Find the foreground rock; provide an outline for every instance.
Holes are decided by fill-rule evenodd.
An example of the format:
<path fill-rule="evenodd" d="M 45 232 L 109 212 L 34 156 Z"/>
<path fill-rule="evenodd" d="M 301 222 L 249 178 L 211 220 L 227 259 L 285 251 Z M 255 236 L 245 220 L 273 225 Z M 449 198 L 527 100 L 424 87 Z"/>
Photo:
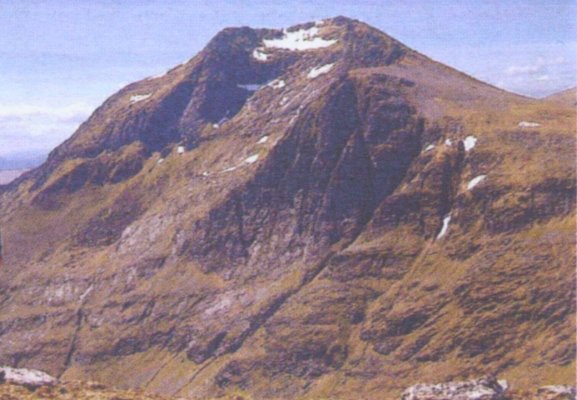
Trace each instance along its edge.
<path fill-rule="evenodd" d="M 566 385 L 552 385 L 550 386 L 545 386 L 538 389 L 537 394 L 537 400 L 574 400 L 576 397 L 576 388 Z"/>
<path fill-rule="evenodd" d="M 41 386 L 54 384 L 58 381 L 53 377 L 41 371 L 30 369 L 20 368 L 20 369 L 8 367 L 0 367 L 0 383 L 11 383 L 24 386 L 30 388 L 37 388 Z"/>
<path fill-rule="evenodd" d="M 492 377 L 487 377 L 476 380 L 435 384 L 417 384 L 405 390 L 402 395 L 402 400 L 506 400 L 505 393 L 507 389 L 507 385 L 506 381 L 498 381 Z"/>

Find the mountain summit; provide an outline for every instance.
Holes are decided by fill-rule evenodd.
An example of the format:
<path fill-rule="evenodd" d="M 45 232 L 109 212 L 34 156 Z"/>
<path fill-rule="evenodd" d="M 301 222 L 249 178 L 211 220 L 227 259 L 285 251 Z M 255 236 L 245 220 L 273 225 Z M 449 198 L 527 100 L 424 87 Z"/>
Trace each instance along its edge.
<path fill-rule="evenodd" d="M 130 84 L 106 100 L 71 138 L 55 149 L 43 165 L 2 188 L 0 203 L 4 264 L 0 270 L 0 364 L 40 369 L 65 379 L 93 379 L 117 386 L 199 398 L 241 391 L 259 398 L 398 398 L 404 389 L 417 383 L 498 374 L 523 387 L 572 383 L 575 359 L 574 214 L 575 198 L 574 109 L 553 101 L 529 99 L 500 90 L 433 61 L 368 25 L 342 16 L 280 30 L 240 28 L 223 29 L 196 57 L 162 75 Z"/>

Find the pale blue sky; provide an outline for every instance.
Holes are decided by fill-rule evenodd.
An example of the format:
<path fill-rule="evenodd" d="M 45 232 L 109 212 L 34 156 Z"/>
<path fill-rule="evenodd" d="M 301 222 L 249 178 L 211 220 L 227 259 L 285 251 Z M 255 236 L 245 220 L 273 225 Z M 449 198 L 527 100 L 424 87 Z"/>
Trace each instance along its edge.
<path fill-rule="evenodd" d="M 0 0 L 0 158 L 21 152 L 47 151 L 69 136 L 83 119 L 107 97 L 127 83 L 162 72 L 192 57 L 220 30 L 228 26 L 284 27 L 303 22 L 341 15 L 359 19 L 380 29 L 422 53 L 483 80 L 517 93 L 539 97 L 576 85 L 577 67 L 577 2 L 573 0 L 432 1 L 340 0 L 246 0 L 75 0 Z"/>

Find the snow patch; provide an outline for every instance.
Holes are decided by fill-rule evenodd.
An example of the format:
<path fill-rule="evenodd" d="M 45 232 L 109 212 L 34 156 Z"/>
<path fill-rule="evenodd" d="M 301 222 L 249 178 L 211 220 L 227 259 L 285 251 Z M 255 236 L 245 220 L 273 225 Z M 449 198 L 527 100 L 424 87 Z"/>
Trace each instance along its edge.
<path fill-rule="evenodd" d="M 317 26 L 313 26 L 313 27 L 290 32 L 283 30 L 283 37 L 269 40 L 263 40 L 264 46 L 270 48 L 284 49 L 296 51 L 300 51 L 323 48 L 336 44 L 337 40 L 328 40 L 318 37 L 319 29 Z"/>
<path fill-rule="evenodd" d="M 164 158 L 160 158 L 159 160 L 158 158 L 157 164 L 161 164 L 165 161 Z"/>
<path fill-rule="evenodd" d="M 185 147 L 183 146 L 178 146 L 177 149 L 177 153 L 179 154 L 183 154 L 185 151 Z"/>
<path fill-rule="evenodd" d="M 259 156 L 260 155 L 256 154 L 251 156 L 247 158 L 246 158 L 244 162 L 248 164 L 252 164 L 256 162 L 258 160 Z"/>
<path fill-rule="evenodd" d="M 447 232 L 451 218 L 451 215 L 449 214 L 443 218 L 443 224 L 442 228 L 437 237 L 437 239 L 442 239 L 440 238 L 444 237 Z"/>
<path fill-rule="evenodd" d="M 4 373 L 4 378 L 7 382 L 22 385 L 34 387 L 38 387 L 44 385 L 50 385 L 55 383 L 56 379 L 48 374 L 41 371 L 29 369 L 22 368 L 0 367 L 0 372 Z"/>
<path fill-rule="evenodd" d="M 150 96 L 151 98 L 152 93 L 147 93 L 149 94 L 142 94 L 134 95 L 130 96 L 130 104 L 132 104 L 148 99 Z"/>
<path fill-rule="evenodd" d="M 256 143 L 259 144 L 263 144 L 267 142 L 268 140 L 268 136 L 264 136 Z"/>
<path fill-rule="evenodd" d="M 208 171 L 204 171 L 202 174 L 202 176 L 207 177 L 209 176 L 209 172 Z"/>
<path fill-rule="evenodd" d="M 258 90 L 263 86 L 259 84 L 237 84 L 237 87 L 247 90 L 247 91 L 254 92 Z"/>
<path fill-rule="evenodd" d="M 435 148 L 435 145 L 433 144 L 431 144 L 427 146 L 424 150 L 424 152 L 430 151 L 431 150 Z"/>
<path fill-rule="evenodd" d="M 225 294 L 218 298 L 217 298 L 215 302 L 203 312 L 207 315 L 212 315 L 216 313 L 219 313 L 228 309 L 233 305 L 233 299 L 229 294 Z"/>
<path fill-rule="evenodd" d="M 266 85 L 274 89 L 280 89 L 285 87 L 286 86 L 286 82 L 283 80 L 275 79 Z"/>
<path fill-rule="evenodd" d="M 446 139 L 444 143 L 446 144 L 444 145 L 451 146 L 452 146 L 452 140 L 450 139 Z"/>
<path fill-rule="evenodd" d="M 467 186 L 467 190 L 471 190 L 486 178 L 486 175 L 479 175 L 468 182 Z"/>
<path fill-rule="evenodd" d="M 83 302 L 86 298 L 92 291 L 93 289 L 93 285 L 90 285 L 85 292 L 80 295 L 80 301 Z"/>
<path fill-rule="evenodd" d="M 256 48 L 252 53 L 253 58 L 259 61 L 264 62 L 268 61 L 268 57 L 270 57 L 265 53 L 264 53 L 262 48 Z"/>
<path fill-rule="evenodd" d="M 213 124 L 212 123 L 212 127 L 216 129 L 218 129 L 220 125 L 217 123 Z"/>
<path fill-rule="evenodd" d="M 236 166 L 231 167 L 227 168 L 222 171 L 223 173 L 230 172 L 231 172 L 237 169 L 238 167 Z"/>
<path fill-rule="evenodd" d="M 526 121 L 522 121 L 518 123 L 518 127 L 523 128 L 536 128 L 541 126 L 541 124 L 539 123 Z"/>
<path fill-rule="evenodd" d="M 319 76 L 327 73 L 333 68 L 335 64 L 334 63 L 332 64 L 328 64 L 318 67 L 311 69 L 307 76 L 309 79 L 313 79 Z"/>
<path fill-rule="evenodd" d="M 471 150 L 475 147 L 477 140 L 477 138 L 473 136 L 467 136 L 464 140 L 464 147 L 467 152 Z"/>

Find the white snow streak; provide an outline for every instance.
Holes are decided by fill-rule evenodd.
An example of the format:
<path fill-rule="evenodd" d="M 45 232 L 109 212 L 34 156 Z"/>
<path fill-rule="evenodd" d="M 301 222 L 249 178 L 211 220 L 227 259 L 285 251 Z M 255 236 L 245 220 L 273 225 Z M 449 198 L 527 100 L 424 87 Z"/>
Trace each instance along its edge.
<path fill-rule="evenodd" d="M 149 93 L 148 94 L 134 95 L 133 94 L 130 98 L 130 103 L 133 104 L 147 99 L 153 94 Z"/>
<path fill-rule="evenodd" d="M 327 73 L 333 68 L 335 64 L 334 63 L 332 64 L 328 64 L 318 67 L 313 68 L 308 74 L 307 76 L 309 79 L 313 79 L 319 76 Z"/>
<path fill-rule="evenodd" d="M 258 153 L 247 158 L 244 162 L 248 164 L 252 164 L 256 162 L 258 160 L 259 156 Z"/>
<path fill-rule="evenodd" d="M 451 216 L 449 213 L 443 220 L 443 224 L 442 228 L 437 237 L 437 239 L 441 239 L 447 232 L 451 218 Z"/>
<path fill-rule="evenodd" d="M 468 182 L 467 186 L 467 190 L 471 190 L 486 178 L 486 175 L 479 175 Z"/>
<path fill-rule="evenodd" d="M 259 144 L 263 144 L 267 142 L 268 140 L 268 136 L 264 136 L 256 143 Z"/>
<path fill-rule="evenodd" d="M 477 140 L 477 138 L 473 136 L 468 136 L 464 139 L 464 143 L 465 151 L 469 151 L 475 147 Z"/>
<path fill-rule="evenodd" d="M 178 146 L 177 149 L 177 153 L 179 154 L 183 154 L 185 151 L 185 147 L 183 146 Z"/>
<path fill-rule="evenodd" d="M 450 139 L 446 139 L 444 143 L 446 144 L 444 145 L 451 146 L 452 146 L 452 140 Z"/>
<path fill-rule="evenodd" d="M 337 40 L 326 40 L 317 36 L 319 32 L 319 28 L 316 25 L 308 29 L 303 29 L 296 31 L 289 32 L 285 30 L 282 32 L 284 33 L 283 37 L 269 40 L 263 40 L 264 46 L 270 48 L 274 48 L 292 50 L 298 51 L 323 48 L 336 44 Z"/>
<path fill-rule="evenodd" d="M 286 82 L 283 80 L 275 79 L 266 85 L 274 89 L 280 89 L 285 87 L 286 86 Z"/>
<path fill-rule="evenodd" d="M 262 62 L 266 62 L 268 59 L 268 55 L 265 53 L 264 53 L 262 48 L 257 48 L 253 51 L 252 55 L 255 59 Z"/>
<path fill-rule="evenodd" d="M 427 146 L 424 150 L 424 152 L 430 151 L 431 150 L 435 148 L 435 145 L 433 144 L 431 144 Z"/>
<path fill-rule="evenodd" d="M 83 302 L 90 293 L 91 293 L 93 289 L 93 285 L 90 285 L 87 290 L 83 293 L 82 293 L 80 297 L 80 301 Z"/>
<path fill-rule="evenodd" d="M 244 89 L 248 91 L 254 92 L 258 90 L 263 86 L 259 84 L 238 84 L 237 87 Z"/>
<path fill-rule="evenodd" d="M 519 121 L 518 127 L 523 128 L 533 128 L 540 127 L 541 125 L 540 123 L 525 121 L 521 121 L 520 123 Z"/>

